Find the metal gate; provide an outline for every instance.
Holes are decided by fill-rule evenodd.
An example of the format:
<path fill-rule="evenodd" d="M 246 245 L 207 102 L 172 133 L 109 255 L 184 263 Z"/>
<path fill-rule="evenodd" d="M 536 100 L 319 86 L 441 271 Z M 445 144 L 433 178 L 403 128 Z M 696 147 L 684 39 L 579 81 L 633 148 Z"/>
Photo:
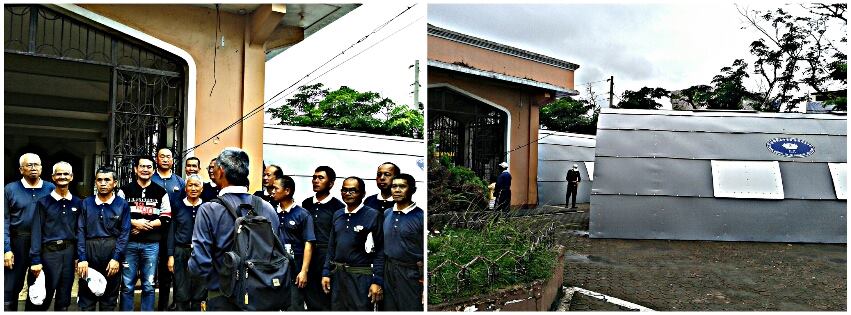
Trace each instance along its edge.
<path fill-rule="evenodd" d="M 170 147 L 174 153 L 175 171 L 181 168 L 183 145 L 183 110 L 186 98 L 185 63 L 177 57 L 156 48 L 122 35 L 113 33 L 101 26 L 91 25 L 40 5 L 4 5 L 4 52 L 43 58 L 50 58 L 112 67 L 107 151 L 95 157 L 96 163 L 113 165 L 118 171 L 119 185 L 132 181 L 133 157 L 143 155 L 152 156 L 159 147 Z"/>
<path fill-rule="evenodd" d="M 461 165 L 471 169 L 480 177 L 487 181 L 494 180 L 499 171 L 498 164 L 506 160 L 507 153 L 505 149 L 506 145 L 507 115 L 503 112 L 487 104 L 447 88 L 430 88 L 428 97 L 429 107 L 429 118 L 428 141 L 436 146 L 435 153 L 441 156 L 450 156 L 456 165 Z"/>

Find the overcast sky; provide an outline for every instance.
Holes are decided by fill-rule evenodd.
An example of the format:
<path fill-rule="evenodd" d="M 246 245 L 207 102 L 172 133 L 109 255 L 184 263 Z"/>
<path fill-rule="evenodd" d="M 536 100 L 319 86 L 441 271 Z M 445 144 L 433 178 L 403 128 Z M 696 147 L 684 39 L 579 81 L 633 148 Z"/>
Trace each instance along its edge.
<path fill-rule="evenodd" d="M 426 17 L 426 4 L 419 3 L 380 30 L 325 66 L 298 85 L 320 83 L 333 90 L 344 85 L 362 92 L 373 91 L 391 99 L 398 104 L 413 105 L 413 95 L 414 69 L 408 67 L 414 64 L 415 60 L 420 60 L 421 68 L 420 76 L 421 85 L 425 87 Z M 403 1 L 384 3 L 372 1 L 361 6 L 275 57 L 266 63 L 265 100 L 269 100 L 274 95 L 300 79 L 381 25 L 400 13 L 413 4 Z M 425 98 L 425 88 L 420 91 L 421 103 Z M 271 107 L 280 106 L 284 102 L 276 102 Z M 296 89 L 290 89 L 285 94 L 289 94 Z M 270 122 L 268 115 L 266 121 Z"/>
<path fill-rule="evenodd" d="M 673 4 L 486 4 L 431 4 L 428 9 L 428 22 L 433 25 L 528 50 L 579 64 L 575 79 L 576 88 L 584 97 L 587 93 L 583 83 L 604 80 L 614 75 L 615 94 L 620 95 L 625 89 L 636 90 L 644 86 L 678 90 L 697 84 L 710 84 L 712 77 L 720 73 L 720 68 L 730 65 L 736 58 L 750 58 L 749 45 L 758 35 L 750 29 L 742 30 L 742 19 L 732 3 L 696 3 L 687 5 Z M 594 92 L 602 96 L 597 100 L 607 104 L 608 82 L 603 81 L 593 84 Z M 765 8 L 765 4 L 740 4 L 740 7 Z M 671 104 L 666 99 L 665 108 Z"/>

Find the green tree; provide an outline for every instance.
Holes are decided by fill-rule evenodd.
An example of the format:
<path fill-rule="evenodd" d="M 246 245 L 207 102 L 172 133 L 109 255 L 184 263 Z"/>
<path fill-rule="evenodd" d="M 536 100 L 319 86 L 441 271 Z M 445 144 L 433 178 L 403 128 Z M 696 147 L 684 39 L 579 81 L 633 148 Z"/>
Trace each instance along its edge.
<path fill-rule="evenodd" d="M 679 92 L 679 99 L 688 103 L 695 109 L 707 106 L 709 98 L 711 97 L 712 87 L 708 85 L 701 85 L 703 84 L 691 86 Z M 672 98 L 674 97 L 672 92 Z"/>
<path fill-rule="evenodd" d="M 286 105 L 276 108 L 271 108 L 266 111 L 274 118 L 280 119 L 279 124 L 368 132 L 368 133 L 418 138 L 423 138 L 423 115 L 421 111 L 402 105 L 395 104 L 392 100 L 385 98 L 374 92 L 360 92 L 345 86 L 333 91 L 326 88 L 320 83 L 300 87 L 297 93 L 286 101 Z"/>
<path fill-rule="evenodd" d="M 540 125 L 549 130 L 587 134 L 596 134 L 596 126 L 599 110 L 593 103 L 582 100 L 575 100 L 569 97 L 563 97 L 541 107 L 539 117 Z M 591 114 L 588 113 L 594 109 Z"/>
<path fill-rule="evenodd" d="M 736 59 L 731 66 L 721 68 L 722 74 L 717 75 L 712 79 L 713 87 L 712 91 L 709 95 L 707 108 L 712 109 L 739 110 L 743 108 L 744 102 L 752 97 L 752 93 L 747 90 L 743 84 L 744 79 L 749 77 L 747 70 L 748 64 L 741 59 Z"/>
<path fill-rule="evenodd" d="M 748 27 L 754 29 L 760 34 L 760 38 L 751 43 L 751 52 L 757 59 L 754 64 L 754 73 L 758 75 L 761 87 L 758 108 L 777 110 L 781 109 L 790 110 L 807 97 L 801 87 L 808 87 L 818 93 L 822 93 L 837 89 L 838 83 L 845 90 L 846 81 L 842 65 L 847 63 L 847 56 L 844 51 L 847 42 L 845 29 L 847 24 L 844 14 L 847 7 L 847 3 L 825 4 L 814 3 L 801 5 L 809 14 L 794 14 L 784 8 L 768 11 L 738 9 L 740 15 L 746 19 Z M 839 36 L 830 36 L 827 29 L 840 28 Z"/>
<path fill-rule="evenodd" d="M 625 90 L 622 95 L 621 101 L 614 107 L 626 109 L 659 109 L 662 105 L 655 100 L 658 99 L 670 96 L 670 92 L 663 88 L 655 88 L 643 87 L 637 91 Z"/>

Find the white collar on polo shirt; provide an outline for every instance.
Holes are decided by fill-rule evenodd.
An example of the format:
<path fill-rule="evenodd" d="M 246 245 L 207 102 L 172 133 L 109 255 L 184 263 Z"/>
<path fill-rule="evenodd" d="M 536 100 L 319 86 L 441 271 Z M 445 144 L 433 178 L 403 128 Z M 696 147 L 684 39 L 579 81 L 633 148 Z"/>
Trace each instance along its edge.
<path fill-rule="evenodd" d="M 55 190 L 50 193 L 50 194 L 56 201 L 60 201 L 61 199 L 72 200 L 72 196 L 70 192 L 71 191 L 67 192 L 65 196 L 62 196 L 57 193 L 56 190 Z"/>
<path fill-rule="evenodd" d="M 242 194 L 247 194 L 248 192 L 248 187 L 244 186 L 227 186 L 229 187 L 222 188 L 219 193 L 219 197 L 227 193 Z"/>
<path fill-rule="evenodd" d="M 116 196 L 116 194 L 114 193 L 112 193 L 110 198 L 105 202 L 101 201 L 99 197 L 96 195 L 94 196 L 95 204 L 97 205 L 108 204 L 112 204 Z"/>
<path fill-rule="evenodd" d="M 23 177 L 21 180 L 24 188 L 32 189 L 33 188 L 38 189 L 43 187 L 43 181 L 40 177 L 38 180 L 36 184 L 31 186 Z"/>
<path fill-rule="evenodd" d="M 412 202 L 409 206 L 403 209 L 398 209 L 398 204 L 394 205 L 394 211 L 397 212 L 401 212 L 404 214 L 406 214 L 413 210 L 416 206 L 416 202 Z"/>
<path fill-rule="evenodd" d="M 188 196 L 187 198 L 184 198 L 183 201 L 186 206 L 195 206 L 199 205 L 204 202 L 199 198 L 198 197 L 197 203 L 193 204 L 188 200 Z"/>
<path fill-rule="evenodd" d="M 319 204 L 323 204 L 328 202 L 331 200 L 332 196 L 329 194 L 327 197 L 322 200 L 318 200 L 315 194 L 313 197 L 313 203 L 318 205 Z"/>
<path fill-rule="evenodd" d="M 348 211 L 348 205 L 345 209 L 344 207 L 345 210 L 344 210 L 346 214 L 354 214 L 358 212 L 364 206 L 362 202 L 361 204 L 352 211 Z"/>

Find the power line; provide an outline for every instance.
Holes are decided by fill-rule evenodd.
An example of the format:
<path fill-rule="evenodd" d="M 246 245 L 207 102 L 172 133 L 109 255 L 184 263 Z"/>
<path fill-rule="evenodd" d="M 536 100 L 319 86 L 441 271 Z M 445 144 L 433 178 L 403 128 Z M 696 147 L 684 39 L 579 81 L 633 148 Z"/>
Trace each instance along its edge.
<path fill-rule="evenodd" d="M 582 83 L 580 84 L 575 84 L 575 86 L 577 85 L 582 86 L 590 84 L 594 84 L 604 82 L 609 80 L 607 79 L 602 79 L 600 80 L 594 81 Z"/>
<path fill-rule="evenodd" d="M 403 10 L 398 14 L 386 21 L 339 53 L 322 64 L 286 88 L 277 93 L 272 97 L 244 115 L 240 118 L 212 136 L 198 144 L 184 151 L 182 155 L 184 156 L 190 152 L 216 138 L 228 130 L 242 123 L 246 119 L 261 111 L 265 108 L 266 104 L 293 87 L 303 80 L 307 78 L 314 73 L 351 49 L 382 29 L 400 16 L 407 12 L 412 8 L 418 4 L 414 3 Z"/>

